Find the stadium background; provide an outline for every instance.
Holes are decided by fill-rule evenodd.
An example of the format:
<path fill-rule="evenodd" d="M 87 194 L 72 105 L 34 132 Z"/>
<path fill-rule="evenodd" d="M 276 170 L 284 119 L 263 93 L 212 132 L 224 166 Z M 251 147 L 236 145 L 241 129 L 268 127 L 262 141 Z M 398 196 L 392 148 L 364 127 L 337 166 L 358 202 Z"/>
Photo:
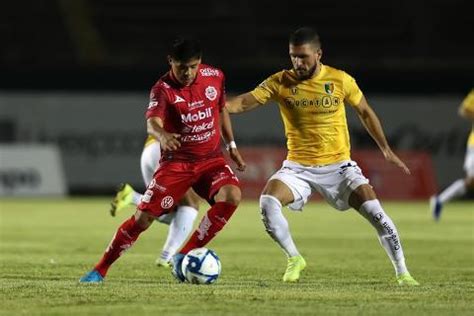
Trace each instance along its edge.
<path fill-rule="evenodd" d="M 441 222 L 434 222 L 428 210 L 428 195 L 463 176 L 462 166 L 470 124 L 456 115 L 459 104 L 474 84 L 474 46 L 471 1 L 411 0 L 390 1 L 240 0 L 47 0 L 39 1 L 4 1 L 0 6 L 0 282 L 0 315 L 254 315 L 474 315 L 474 216 L 472 200 L 458 201 L 446 205 Z M 382 199 L 383 205 L 399 229 L 410 271 L 422 286 L 403 289 L 396 284 L 392 269 L 371 227 L 354 211 L 337 212 L 324 202 L 308 203 L 304 212 L 285 212 L 295 240 L 309 264 L 299 284 L 286 284 L 280 281 L 287 259 L 263 229 L 257 201 L 249 198 L 259 193 L 267 177 L 278 167 L 284 154 L 284 137 L 276 105 L 232 117 L 238 146 L 244 151 L 250 170 L 238 176 L 245 181 L 244 200 L 226 228 L 209 246 L 220 256 L 224 272 L 215 285 L 201 288 L 175 282 L 167 270 L 156 268 L 153 263 L 166 238 L 167 226 L 155 224 L 111 270 L 104 286 L 81 286 L 76 283 L 102 254 L 118 224 L 130 216 L 133 206 L 111 218 L 108 211 L 115 186 L 125 180 L 142 189 L 139 161 L 145 135 L 144 113 L 151 85 L 168 69 L 165 58 L 167 45 L 177 35 L 192 35 L 203 41 L 204 61 L 225 70 L 229 95 L 250 90 L 270 74 L 290 66 L 287 42 L 289 33 L 302 24 L 316 27 L 322 37 L 325 63 L 345 70 L 354 76 L 381 119 L 391 145 L 406 158 L 415 175 L 408 177 L 387 165 L 352 111 L 347 110 L 354 154 Z"/>
<path fill-rule="evenodd" d="M 198 1 L 184 0 L 162 1 L 145 0 L 135 1 L 31 1 L 26 8 L 23 2 L 7 3 L 0 14 L 3 20 L 0 35 L 4 38 L 0 55 L 0 143 L 5 144 L 29 144 L 54 145 L 59 150 L 67 192 L 74 194 L 109 194 L 119 182 L 127 181 L 143 189 L 139 166 L 139 158 L 145 135 L 143 115 L 150 87 L 167 69 L 166 48 L 176 35 L 194 36 L 203 42 L 204 62 L 221 67 L 226 72 L 228 93 L 233 94 L 250 90 L 270 74 L 290 66 L 287 50 L 287 35 L 300 25 L 316 26 L 323 41 L 323 62 L 347 71 L 355 77 L 383 122 L 388 138 L 395 149 L 421 152 L 429 156 L 409 158 L 416 174 L 409 179 L 395 172 L 382 178 L 385 170 L 378 153 L 362 157 L 371 163 L 374 158 L 377 171 L 365 170 L 370 178 L 386 179 L 379 189 L 383 196 L 391 198 L 423 198 L 463 175 L 462 165 L 469 124 L 457 116 L 457 107 L 472 85 L 474 42 L 466 38 L 464 30 L 473 26 L 466 1 L 433 1 L 427 8 L 422 1 L 365 2 L 349 1 L 341 2 L 296 0 L 276 3 L 272 1 Z M 269 146 L 284 147 L 284 138 L 277 106 L 268 106 L 252 113 L 233 117 L 236 137 L 240 146 Z M 0 184 L 3 195 L 21 194 L 49 182 L 35 168 L 49 158 L 39 159 L 30 166 L 10 164 L 5 160 L 18 161 L 14 154 L 4 157 Z M 377 148 L 349 109 L 349 119 L 354 150 Z M 258 159 L 249 162 L 255 172 L 248 175 L 258 188 L 277 166 L 280 161 L 263 162 Z M 412 187 L 423 186 L 424 191 L 386 195 L 390 188 L 404 187 L 405 182 Z M 252 189 L 246 196 L 258 196 L 258 189 Z M 37 156 L 28 150 L 20 155 Z"/>

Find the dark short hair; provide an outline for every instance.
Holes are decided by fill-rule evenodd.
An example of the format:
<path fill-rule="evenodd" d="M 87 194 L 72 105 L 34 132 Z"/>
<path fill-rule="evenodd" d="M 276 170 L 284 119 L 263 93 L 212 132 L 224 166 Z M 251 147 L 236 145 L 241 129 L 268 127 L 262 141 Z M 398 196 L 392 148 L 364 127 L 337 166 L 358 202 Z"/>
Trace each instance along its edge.
<path fill-rule="evenodd" d="M 185 62 L 189 61 L 193 59 L 197 59 L 201 58 L 202 54 L 201 44 L 198 40 L 192 39 L 183 38 L 179 38 L 174 40 L 172 44 L 169 52 L 169 56 L 176 61 Z"/>
<path fill-rule="evenodd" d="M 313 28 L 309 27 L 301 27 L 294 32 L 290 35 L 289 42 L 291 45 L 298 46 L 306 44 L 311 44 L 319 48 L 321 47 L 321 43 L 320 38 L 317 32 Z"/>

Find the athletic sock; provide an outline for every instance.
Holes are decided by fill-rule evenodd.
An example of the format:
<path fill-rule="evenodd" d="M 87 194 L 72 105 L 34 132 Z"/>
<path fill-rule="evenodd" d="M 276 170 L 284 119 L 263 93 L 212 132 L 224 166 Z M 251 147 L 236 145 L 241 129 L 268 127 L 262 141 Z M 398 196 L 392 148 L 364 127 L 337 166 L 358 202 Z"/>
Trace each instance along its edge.
<path fill-rule="evenodd" d="M 225 226 L 237 207 L 237 206 L 231 203 L 225 202 L 216 202 L 207 212 L 205 216 L 202 219 L 197 230 L 194 232 L 189 240 L 183 247 L 179 252 L 183 254 L 188 253 L 191 249 L 203 247 L 211 241 L 224 226 Z"/>
<path fill-rule="evenodd" d="M 466 192 L 466 187 L 464 179 L 458 179 L 443 191 L 440 193 L 438 197 L 440 202 L 443 204 L 453 199 L 461 196 L 465 194 Z"/>
<path fill-rule="evenodd" d="M 133 191 L 132 194 L 132 202 L 134 205 L 138 205 L 141 202 L 142 194 L 139 193 L 135 191 Z"/>
<path fill-rule="evenodd" d="M 127 249 L 131 247 L 138 237 L 145 229 L 144 229 L 136 223 L 135 217 L 134 215 L 124 222 L 122 224 L 118 229 L 112 240 L 106 250 L 102 258 L 99 262 L 95 267 L 96 270 L 104 277 L 105 277 L 109 268 Z"/>
<path fill-rule="evenodd" d="M 362 215 L 370 222 L 377 231 L 379 240 L 382 246 L 385 250 L 393 265 L 397 276 L 404 273 L 408 272 L 405 262 L 404 254 L 398 232 L 393 222 L 390 218 L 384 211 L 379 201 L 377 199 L 364 202 L 361 206 L 359 212 Z"/>
<path fill-rule="evenodd" d="M 167 239 L 164 245 L 160 258 L 168 262 L 176 252 L 178 248 L 182 245 L 189 235 L 192 230 L 194 221 L 197 216 L 198 212 L 195 208 L 188 206 L 178 206 L 174 217 L 170 224 Z"/>
<path fill-rule="evenodd" d="M 289 257 L 297 256 L 300 255 L 293 241 L 286 218 L 282 215 L 282 206 L 279 200 L 273 196 L 269 195 L 261 195 L 260 200 L 260 205 L 262 220 L 265 226 L 267 232 L 281 247 L 287 255 Z"/>

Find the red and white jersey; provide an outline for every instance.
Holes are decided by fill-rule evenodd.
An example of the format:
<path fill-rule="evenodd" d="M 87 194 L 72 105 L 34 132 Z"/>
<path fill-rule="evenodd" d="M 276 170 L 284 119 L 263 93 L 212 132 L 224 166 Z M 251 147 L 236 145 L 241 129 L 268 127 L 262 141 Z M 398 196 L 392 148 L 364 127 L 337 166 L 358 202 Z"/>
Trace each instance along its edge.
<path fill-rule="evenodd" d="M 180 134 L 181 147 L 173 151 L 163 151 L 161 160 L 198 161 L 222 155 L 220 144 L 220 113 L 225 104 L 225 81 L 223 71 L 207 65 L 201 64 L 198 69 L 196 80 L 189 86 L 182 86 L 174 77 L 171 70 L 158 80 L 151 90 L 150 101 L 146 114 L 146 118 L 155 117 L 160 117 L 164 124 L 164 128 L 167 132 Z"/>

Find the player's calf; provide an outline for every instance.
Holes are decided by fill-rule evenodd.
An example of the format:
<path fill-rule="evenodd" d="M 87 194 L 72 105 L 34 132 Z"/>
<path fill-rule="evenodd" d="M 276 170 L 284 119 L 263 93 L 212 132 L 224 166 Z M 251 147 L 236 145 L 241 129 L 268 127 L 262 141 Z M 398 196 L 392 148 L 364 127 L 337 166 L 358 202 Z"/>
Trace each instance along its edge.
<path fill-rule="evenodd" d="M 104 279 L 111 265 L 127 250 L 131 247 L 138 238 L 140 234 L 150 226 L 154 219 L 154 217 L 144 212 L 137 211 L 136 214 L 124 222 L 122 224 L 118 229 L 100 261 L 90 273 L 89 273 L 80 280 L 82 282 L 92 282 L 87 280 L 91 278 L 98 279 L 98 274 Z"/>
<path fill-rule="evenodd" d="M 362 215 L 368 220 L 377 231 L 379 240 L 390 259 L 394 267 L 397 277 L 409 274 L 405 263 L 405 259 L 401 243 L 397 229 L 390 217 L 385 213 L 379 201 L 377 200 L 370 200 L 363 203 L 358 211 Z"/>

